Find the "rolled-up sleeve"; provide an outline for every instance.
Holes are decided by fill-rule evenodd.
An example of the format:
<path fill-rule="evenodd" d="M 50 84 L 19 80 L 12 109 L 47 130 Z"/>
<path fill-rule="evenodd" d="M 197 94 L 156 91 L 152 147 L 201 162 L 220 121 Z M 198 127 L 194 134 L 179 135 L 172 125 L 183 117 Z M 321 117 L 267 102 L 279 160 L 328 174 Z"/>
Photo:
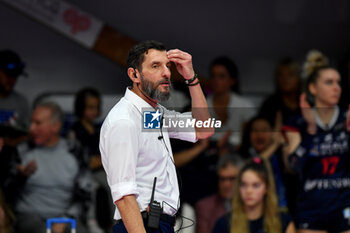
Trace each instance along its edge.
<path fill-rule="evenodd" d="M 137 197 L 139 195 L 136 183 L 136 169 L 138 157 L 139 140 L 137 134 L 137 129 L 133 122 L 127 119 L 121 119 L 109 124 L 104 125 L 101 130 L 100 151 L 101 149 L 102 162 L 107 175 L 107 179 L 111 190 L 113 201 L 114 203 L 124 196 L 133 194 Z"/>

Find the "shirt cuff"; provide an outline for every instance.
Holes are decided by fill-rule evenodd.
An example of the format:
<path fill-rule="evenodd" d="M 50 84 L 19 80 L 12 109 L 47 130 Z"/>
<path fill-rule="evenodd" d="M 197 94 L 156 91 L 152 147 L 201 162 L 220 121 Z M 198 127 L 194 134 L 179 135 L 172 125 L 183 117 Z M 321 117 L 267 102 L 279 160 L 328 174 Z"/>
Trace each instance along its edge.
<path fill-rule="evenodd" d="M 194 128 L 192 131 L 188 132 L 180 132 L 180 139 L 183 140 L 194 143 L 197 142 L 196 134 L 196 130 Z"/>
<path fill-rule="evenodd" d="M 139 194 L 137 190 L 137 186 L 136 183 L 132 182 L 125 182 L 121 183 L 115 184 L 111 186 L 111 191 L 113 200 L 113 204 L 114 203 L 119 200 L 125 196 L 134 194 L 135 196 L 135 198 L 137 198 Z"/>
<path fill-rule="evenodd" d="M 182 140 L 194 143 L 197 142 L 196 133 L 196 128 L 194 127 L 190 127 L 185 129 L 183 128 L 174 128 L 174 130 L 173 132 L 169 132 L 169 136 L 172 138 L 176 138 Z M 190 112 L 187 112 L 179 114 L 175 120 L 179 120 L 179 119 L 183 120 L 186 119 L 193 120 L 192 113 Z"/>

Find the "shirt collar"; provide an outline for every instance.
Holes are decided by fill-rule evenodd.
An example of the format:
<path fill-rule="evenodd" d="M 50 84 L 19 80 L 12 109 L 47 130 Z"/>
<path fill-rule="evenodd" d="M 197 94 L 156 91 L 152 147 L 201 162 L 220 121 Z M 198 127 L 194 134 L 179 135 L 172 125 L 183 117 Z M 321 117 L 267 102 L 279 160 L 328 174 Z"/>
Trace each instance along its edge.
<path fill-rule="evenodd" d="M 326 131 L 332 128 L 335 124 L 338 118 L 339 114 L 339 107 L 336 105 L 334 108 L 334 112 L 331 120 L 328 125 L 324 124 L 320 117 L 319 116 L 316 110 L 316 108 L 313 108 L 314 114 L 315 112 L 316 123 L 319 127 Z"/>
<path fill-rule="evenodd" d="M 124 94 L 125 99 L 134 105 L 141 114 L 143 112 L 145 108 L 150 109 L 155 109 L 152 106 L 135 93 L 131 90 L 131 87 L 127 87 L 126 89 L 125 96 Z"/>

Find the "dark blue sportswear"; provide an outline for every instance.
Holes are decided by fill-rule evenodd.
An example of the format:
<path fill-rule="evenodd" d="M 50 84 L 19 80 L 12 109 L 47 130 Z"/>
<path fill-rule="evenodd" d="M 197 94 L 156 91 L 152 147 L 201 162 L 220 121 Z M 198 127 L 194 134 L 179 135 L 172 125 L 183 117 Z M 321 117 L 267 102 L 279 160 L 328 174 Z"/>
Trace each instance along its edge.
<path fill-rule="evenodd" d="M 348 209 L 350 206 L 350 164 L 349 141 L 349 132 L 346 131 L 346 112 L 340 110 L 336 106 L 333 118 L 328 126 L 324 125 L 316 113 L 317 132 L 314 136 L 307 133 L 307 126 L 306 122 L 302 116 L 291 118 L 289 122 L 282 129 L 301 132 L 302 142 L 296 150 L 290 157 L 291 164 L 299 174 L 301 186 L 297 204 L 296 219 L 297 228 L 317 230 L 326 230 L 330 232 L 338 232 L 350 229 L 350 212 L 348 215 Z"/>

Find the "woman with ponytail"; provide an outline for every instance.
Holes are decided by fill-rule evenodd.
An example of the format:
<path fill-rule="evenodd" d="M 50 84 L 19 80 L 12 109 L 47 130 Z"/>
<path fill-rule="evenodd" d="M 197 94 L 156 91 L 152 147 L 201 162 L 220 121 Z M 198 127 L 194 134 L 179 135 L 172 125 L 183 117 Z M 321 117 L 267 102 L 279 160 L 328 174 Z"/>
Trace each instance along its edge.
<path fill-rule="evenodd" d="M 317 233 L 350 232 L 350 182 L 349 123 L 347 111 L 341 109 L 337 106 L 341 95 L 340 76 L 338 71 L 330 66 L 326 57 L 318 51 L 311 51 L 304 66 L 304 75 L 307 79 L 305 93 L 300 96 L 300 104 L 302 115 L 296 117 L 283 127 L 287 141 L 287 145 L 284 154 L 289 159 L 291 167 L 298 172 L 300 179 L 300 192 L 298 196 L 298 201 L 295 220 L 299 233 Z"/>
<path fill-rule="evenodd" d="M 239 172 L 232 208 L 232 212 L 218 220 L 214 228 L 213 233 L 295 233 L 295 227 L 289 215 L 285 213 L 281 213 L 278 208 L 278 203 L 275 188 L 274 180 L 269 162 L 265 159 L 259 157 L 255 157 L 247 161 L 247 162 Z"/>

